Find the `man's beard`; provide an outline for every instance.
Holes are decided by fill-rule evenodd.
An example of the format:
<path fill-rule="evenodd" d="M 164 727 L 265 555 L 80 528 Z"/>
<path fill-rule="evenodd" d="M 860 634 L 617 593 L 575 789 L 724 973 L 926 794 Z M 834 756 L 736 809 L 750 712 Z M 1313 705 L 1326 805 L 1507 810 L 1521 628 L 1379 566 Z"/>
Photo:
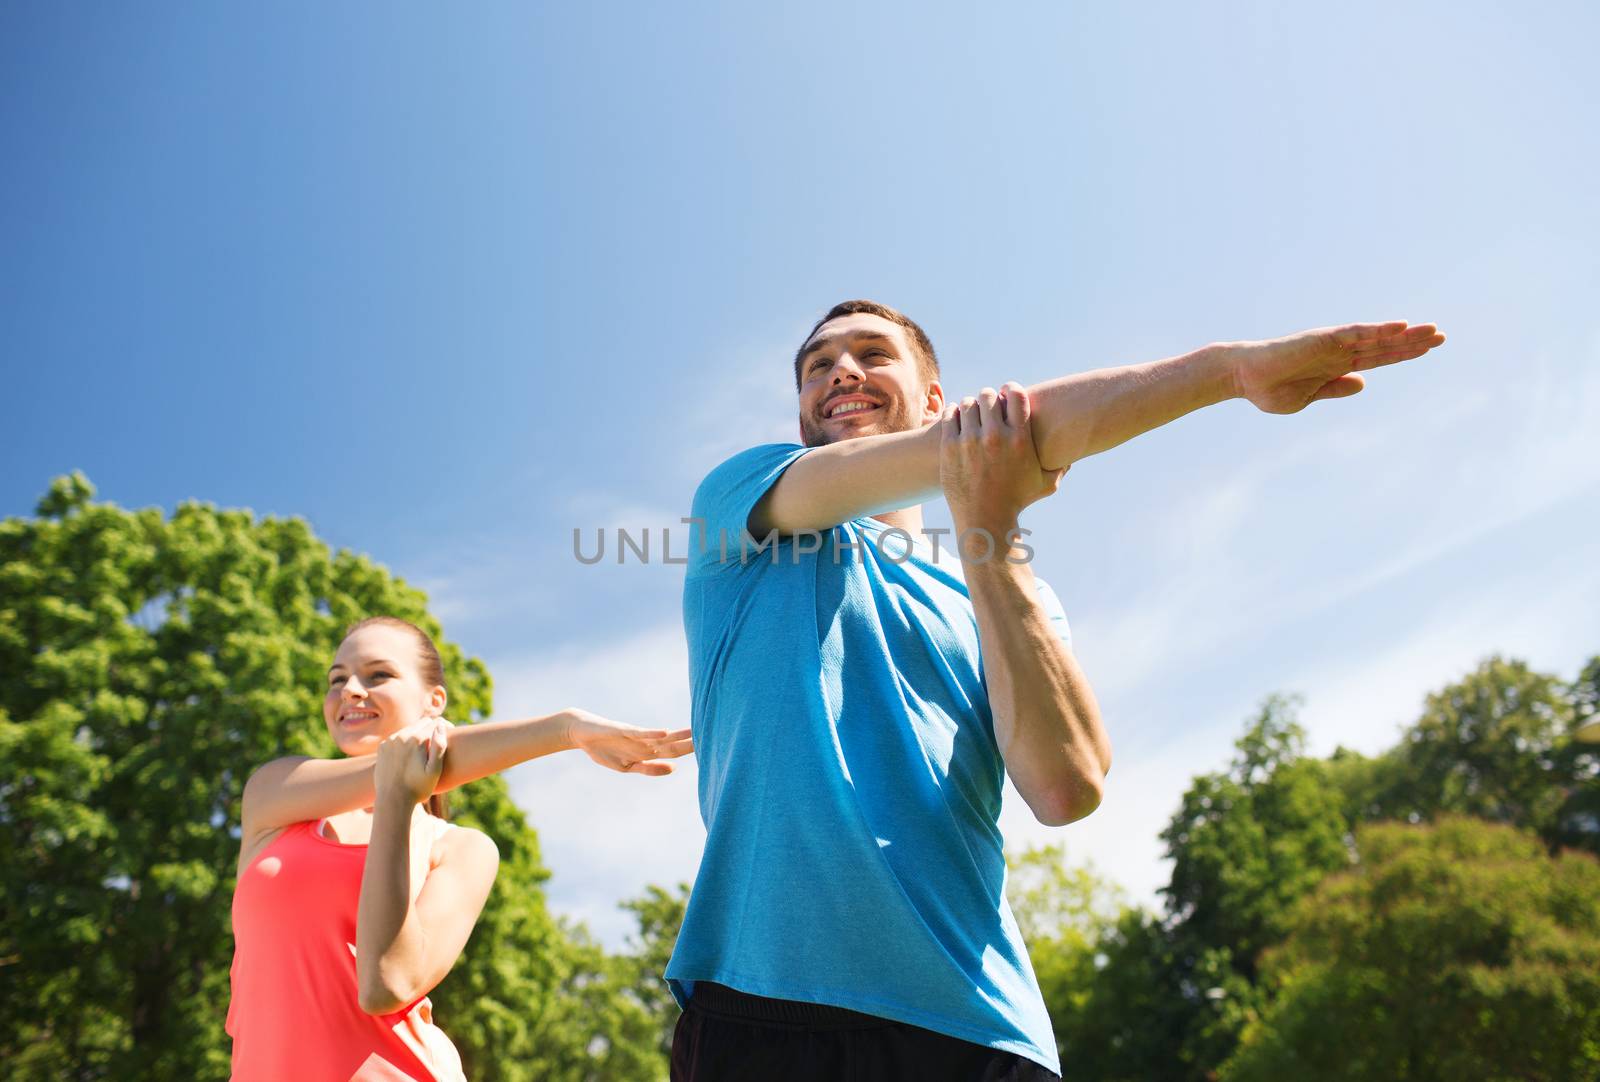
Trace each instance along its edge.
<path fill-rule="evenodd" d="M 863 435 L 872 435 L 911 430 L 918 426 L 904 403 L 890 400 L 877 400 L 879 407 L 871 424 L 853 428 L 837 434 L 831 434 L 820 424 L 809 417 L 802 415 L 800 421 L 803 446 L 814 447 Z"/>

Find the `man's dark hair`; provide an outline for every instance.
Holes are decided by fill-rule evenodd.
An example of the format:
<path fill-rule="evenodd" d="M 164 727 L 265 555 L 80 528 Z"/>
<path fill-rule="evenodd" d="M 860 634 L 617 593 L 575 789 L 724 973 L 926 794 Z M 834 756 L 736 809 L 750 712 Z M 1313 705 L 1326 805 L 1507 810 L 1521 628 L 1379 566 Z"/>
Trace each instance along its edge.
<path fill-rule="evenodd" d="M 905 330 L 917 355 L 921 374 L 927 383 L 938 379 L 940 374 L 938 362 L 933 344 L 921 327 L 906 315 L 891 307 L 870 300 L 858 299 L 845 301 L 835 305 L 813 326 L 803 340 L 795 356 L 794 367 L 797 391 L 801 384 L 801 363 L 806 346 L 824 324 L 839 317 L 857 314 L 872 314 L 893 322 Z"/>

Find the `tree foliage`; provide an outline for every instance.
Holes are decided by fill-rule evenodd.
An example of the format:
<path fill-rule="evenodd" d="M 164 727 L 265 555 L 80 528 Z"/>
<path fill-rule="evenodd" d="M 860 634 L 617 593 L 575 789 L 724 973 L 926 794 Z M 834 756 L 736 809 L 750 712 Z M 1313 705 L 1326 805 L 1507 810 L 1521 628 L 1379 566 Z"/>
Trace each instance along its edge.
<path fill-rule="evenodd" d="M 1549 855 L 1536 836 L 1471 818 L 1444 816 L 1431 828 L 1392 823 L 1363 826 L 1358 833 L 1359 864 L 1352 870 L 1329 878 L 1296 912 L 1286 941 L 1268 956 L 1263 980 L 1275 990 L 1271 1006 L 1249 1030 L 1222 1075 L 1229 1082 L 1284 1079 L 1416 1082 L 1465 1078 L 1565 1081 L 1600 1077 L 1600 865 L 1586 854 Z"/>
<path fill-rule="evenodd" d="M 1491 657 L 1463 679 L 1428 696 L 1422 716 L 1406 731 L 1390 758 L 1390 776 L 1368 817 L 1422 821 L 1444 813 L 1465 814 L 1550 834 L 1565 795 L 1555 773 L 1555 749 L 1564 736 L 1573 705 L 1557 677 L 1532 671 L 1525 663 Z"/>
<path fill-rule="evenodd" d="M 230 1045 L 223 1030 L 232 947 L 229 919 L 243 782 L 255 765 L 284 754 L 334 754 L 319 712 L 325 668 L 345 627 L 368 614 L 389 613 L 417 622 L 439 641 L 456 721 L 481 718 L 490 708 L 491 682 L 483 666 L 440 637 L 422 595 L 361 555 L 329 552 L 304 523 L 186 502 L 171 515 L 94 502 L 89 482 L 78 474 L 55 482 L 33 516 L 0 522 L 0 759 L 0 1061 L 16 1079 L 225 1079 Z M 439 1021 L 461 1050 L 470 1077 L 486 1080 L 648 1078 L 656 1055 L 653 1019 L 623 991 L 614 960 L 559 925 L 546 910 L 538 842 L 500 780 L 492 777 L 451 795 L 457 819 L 488 831 L 502 852 L 498 882 L 462 959 L 434 996 Z"/>
<path fill-rule="evenodd" d="M 655 1046 L 664 1064 L 670 1056 L 672 1036 L 680 1011 L 663 977 L 673 952 L 686 910 L 690 888 L 688 883 L 679 883 L 672 890 L 651 884 L 640 897 L 622 902 L 622 907 L 635 915 L 639 930 L 631 940 L 623 957 L 623 979 L 632 997 L 652 1020 Z"/>
<path fill-rule="evenodd" d="M 1330 1064 L 1344 1056 L 1337 1041 L 1306 1045 L 1329 1004 L 1314 1005 L 1309 977 L 1287 977 L 1290 941 L 1322 950 L 1317 989 L 1356 987 L 1371 976 L 1345 970 L 1333 939 L 1313 940 L 1307 922 L 1329 902 L 1329 884 L 1367 875 L 1392 886 L 1395 878 L 1370 866 L 1393 847 L 1368 825 L 1388 820 L 1452 823 L 1448 836 L 1459 841 L 1462 813 L 1525 830 L 1515 845 L 1526 848 L 1535 832 L 1552 852 L 1568 847 L 1595 851 L 1600 832 L 1600 767 L 1595 748 L 1567 738 L 1580 721 L 1600 711 L 1600 657 L 1589 662 L 1571 685 L 1514 661 L 1491 657 L 1458 681 L 1428 697 L 1424 711 L 1391 749 L 1373 758 L 1341 748 L 1326 760 L 1309 757 L 1292 698 L 1272 696 L 1246 725 L 1228 769 L 1194 778 L 1162 836 L 1172 866 L 1164 916 L 1128 909 L 1091 944 L 1043 939 L 1029 944 L 1055 1024 L 1064 1064 L 1085 1080 L 1209 1080 L 1227 1063 L 1243 1078 L 1299 1076 L 1304 1066 L 1292 1058 L 1313 1047 Z M 1429 985 L 1431 1001 L 1450 1018 L 1474 1008 L 1506 1025 L 1536 1025 L 1545 1011 L 1570 1047 L 1600 1048 L 1600 1023 L 1579 1011 L 1585 986 L 1580 980 L 1541 999 L 1527 991 L 1537 971 L 1560 983 L 1582 960 L 1581 952 L 1562 960 L 1553 955 L 1514 968 L 1522 990 L 1489 1003 L 1469 983 Z M 1476 895 L 1464 889 L 1439 901 L 1435 938 L 1416 941 L 1444 959 L 1453 943 L 1467 950 Z M 1589 1077 L 1539 1072 L 1487 1040 L 1470 1046 L 1461 1077 Z M 1367 1075 L 1326 1073 L 1314 1077 L 1409 1078 L 1365 1060 Z M 1423 1045 L 1448 1041 L 1442 1029 L 1431 1029 Z M 1302 995 L 1296 1008 L 1283 997 Z"/>
<path fill-rule="evenodd" d="M 1285 918 L 1294 904 L 1328 873 L 1349 863 L 1342 798 L 1322 762 L 1305 756 L 1305 732 L 1295 719 L 1294 699 L 1271 696 L 1236 743 L 1236 755 L 1228 771 L 1196 777 L 1182 798 L 1178 810 L 1161 836 L 1173 865 L 1169 884 L 1163 892 L 1176 926 L 1196 950 L 1226 950 L 1240 973 L 1251 978 L 1259 951 L 1281 937 Z"/>

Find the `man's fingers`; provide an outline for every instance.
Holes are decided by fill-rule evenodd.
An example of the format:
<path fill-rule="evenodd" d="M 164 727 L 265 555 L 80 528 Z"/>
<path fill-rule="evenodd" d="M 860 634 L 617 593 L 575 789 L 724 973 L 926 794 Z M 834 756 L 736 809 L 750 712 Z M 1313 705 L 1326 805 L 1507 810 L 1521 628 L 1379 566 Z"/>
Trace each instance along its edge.
<path fill-rule="evenodd" d="M 1347 397 L 1358 393 L 1364 388 L 1364 380 L 1360 376 L 1351 374 L 1343 376 L 1329 382 L 1317 391 L 1311 398 L 1312 402 L 1328 399 Z"/>
<path fill-rule="evenodd" d="M 960 402 L 959 431 L 961 435 L 974 435 L 979 431 L 981 424 L 977 399 L 972 396 L 967 396 Z"/>
<path fill-rule="evenodd" d="M 983 387 L 979 393 L 978 398 L 978 408 L 979 424 L 981 429 L 999 430 L 1003 423 L 1000 416 L 999 395 L 997 391 L 990 387 Z"/>
<path fill-rule="evenodd" d="M 1353 370 L 1362 371 L 1419 357 L 1429 352 L 1444 340 L 1441 335 L 1420 344 L 1416 344 L 1358 354 L 1353 359 Z"/>
<path fill-rule="evenodd" d="M 1404 333 L 1357 346 L 1350 353 L 1350 357 L 1355 363 L 1355 370 L 1360 371 L 1392 364 L 1400 360 L 1410 360 L 1445 344 L 1445 339 L 1431 323 L 1425 323 L 1420 327 L 1414 327 Z"/>
<path fill-rule="evenodd" d="M 1408 327 L 1407 321 L 1399 320 L 1380 323 L 1346 325 L 1334 331 L 1334 338 L 1342 344 L 1351 346 L 1399 333 Z"/>
<path fill-rule="evenodd" d="M 647 761 L 639 761 L 631 764 L 625 772 L 637 773 L 648 776 L 663 776 L 672 773 L 673 769 L 671 765 L 667 763 Z"/>
<path fill-rule="evenodd" d="M 1431 324 L 1425 324 L 1407 328 L 1399 333 L 1380 336 L 1355 343 L 1350 348 L 1353 353 L 1359 354 L 1367 352 L 1426 345 L 1429 349 L 1443 342 L 1445 337 L 1437 331 L 1437 327 Z"/>
<path fill-rule="evenodd" d="M 1031 417 L 1031 402 L 1025 388 L 1015 381 L 1009 381 L 1003 385 L 1004 399 L 1004 414 L 1006 422 L 1013 428 L 1019 428 L 1028 425 Z"/>

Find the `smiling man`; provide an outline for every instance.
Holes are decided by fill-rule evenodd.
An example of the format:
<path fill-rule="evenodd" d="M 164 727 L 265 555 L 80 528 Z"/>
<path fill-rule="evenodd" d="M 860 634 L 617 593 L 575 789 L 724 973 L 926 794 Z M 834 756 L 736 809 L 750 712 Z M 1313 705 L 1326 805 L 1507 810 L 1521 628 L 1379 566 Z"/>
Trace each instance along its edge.
<path fill-rule="evenodd" d="M 1168 360 L 1065 377 L 1027 388 L 1011 383 L 947 405 L 932 344 L 916 323 L 885 305 L 855 300 L 834 307 L 814 327 L 795 356 L 801 443 L 760 445 L 719 464 L 696 490 L 693 513 L 703 532 L 686 570 L 684 610 L 706 847 L 667 977 L 682 1006 L 671 1058 L 674 1082 L 808 1079 L 1025 1080 L 1058 1078 L 1060 1066 L 1047 1012 L 1003 890 L 1005 870 L 998 816 L 1007 775 L 1039 821 L 1058 826 L 1086 816 L 1098 805 L 1110 764 L 1110 744 L 1055 593 L 1033 576 L 1015 530 L 1023 508 L 1052 493 L 1071 464 L 1207 405 L 1240 396 L 1275 414 L 1361 391 L 1364 370 L 1420 356 L 1444 340 L 1431 325 L 1363 324 L 1317 330 L 1270 341 L 1217 344 Z M 921 503 L 944 496 L 959 540 L 941 551 L 923 535 Z"/>

